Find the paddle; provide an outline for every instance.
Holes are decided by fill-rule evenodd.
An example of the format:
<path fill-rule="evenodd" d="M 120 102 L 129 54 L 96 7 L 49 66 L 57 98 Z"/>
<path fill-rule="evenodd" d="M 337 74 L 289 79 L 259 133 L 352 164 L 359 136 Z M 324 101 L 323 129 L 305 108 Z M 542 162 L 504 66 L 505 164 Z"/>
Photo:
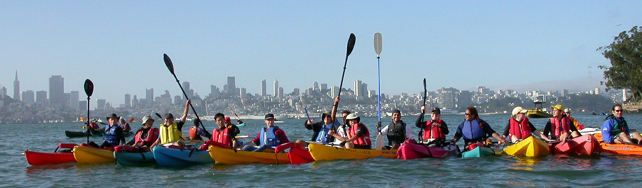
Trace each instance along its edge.
<path fill-rule="evenodd" d="M 426 79 L 424 77 L 423 82 L 424 89 L 423 104 L 424 109 L 425 111 L 425 106 L 426 102 L 427 94 Z M 419 139 L 417 139 L 422 141 L 424 140 L 420 137 L 423 135 L 424 129 L 422 126 L 420 133 L 419 131 L 418 135 Z M 421 121 L 419 122 L 423 122 L 424 121 L 424 117 L 425 117 L 423 113 L 422 112 Z"/>
<path fill-rule="evenodd" d="M 180 88 L 186 99 L 189 100 L 188 96 L 187 96 L 185 91 L 177 77 L 174 71 L 173 63 L 172 62 L 170 58 L 167 54 L 164 54 L 164 61 L 167 67 L 170 72 L 174 77 Z M 204 133 L 204 136 L 209 137 L 211 137 L 211 134 L 207 131 L 202 122 L 200 124 L 203 129 Z M 191 103 L 189 104 L 197 119 L 200 119 L 195 109 Z"/>
<path fill-rule="evenodd" d="M 306 105 L 305 106 L 304 101 L 302 95 L 300 95 L 300 97 L 301 103 L 304 108 L 307 118 L 310 123 L 312 123 L 311 119 L 308 112 Z"/>
<path fill-rule="evenodd" d="M 84 83 L 84 89 L 87 96 L 87 125 L 89 125 L 90 109 L 90 98 L 93 93 L 94 89 L 94 86 L 92 81 L 88 79 L 86 79 Z M 91 127 L 87 126 L 87 143 L 89 143 L 90 132 L 89 128 Z"/>
<path fill-rule="evenodd" d="M 384 139 L 381 133 L 381 90 L 380 65 L 380 55 L 382 48 L 382 37 L 381 33 L 375 33 L 374 36 L 374 48 L 375 52 L 377 55 L 377 61 L 378 83 L 378 117 L 377 128 L 378 134 L 376 138 L 375 147 L 376 150 L 381 150 L 384 144 Z"/>
<path fill-rule="evenodd" d="M 351 32 L 347 45 L 347 50 L 344 64 L 343 71 L 340 84 L 339 91 L 337 97 L 338 98 L 340 98 L 341 90 L 342 92 L 342 87 L 346 69 L 347 63 L 348 58 L 352 51 L 353 51 L 356 40 L 356 36 L 352 33 Z M 332 118 L 332 122 L 336 122 L 336 118 Z M 336 106 L 338 107 L 338 102 Z M 334 115 L 331 116 L 334 117 Z"/>

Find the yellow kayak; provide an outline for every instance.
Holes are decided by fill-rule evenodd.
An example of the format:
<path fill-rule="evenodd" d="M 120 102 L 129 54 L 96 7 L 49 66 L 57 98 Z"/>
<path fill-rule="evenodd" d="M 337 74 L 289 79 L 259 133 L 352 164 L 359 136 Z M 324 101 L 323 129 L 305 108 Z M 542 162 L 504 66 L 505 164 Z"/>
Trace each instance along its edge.
<path fill-rule="evenodd" d="M 512 156 L 521 155 L 528 157 L 535 157 L 543 155 L 549 155 L 550 153 L 550 149 L 547 143 L 542 140 L 536 138 L 532 136 L 529 137 L 517 143 L 507 147 L 504 150 L 505 153 Z"/>
<path fill-rule="evenodd" d="M 114 151 L 101 149 L 85 146 L 75 146 L 73 150 L 73 153 L 74 157 L 78 163 L 100 163 L 115 162 L 115 158 L 113 152 Z"/>
<path fill-rule="evenodd" d="M 316 161 L 325 160 L 353 159 L 364 159 L 376 157 L 381 156 L 391 158 L 396 158 L 397 156 L 396 154 L 397 150 L 384 150 L 362 149 L 349 149 L 323 145 L 322 144 L 310 143 L 308 146 L 311 155 Z"/>
<path fill-rule="evenodd" d="M 237 164 L 254 163 L 258 163 L 277 164 L 277 158 L 278 160 L 278 164 L 289 164 L 290 161 L 286 153 L 261 152 L 257 152 L 237 150 L 212 146 L 209 146 L 209 154 L 214 160 L 216 164 Z"/>

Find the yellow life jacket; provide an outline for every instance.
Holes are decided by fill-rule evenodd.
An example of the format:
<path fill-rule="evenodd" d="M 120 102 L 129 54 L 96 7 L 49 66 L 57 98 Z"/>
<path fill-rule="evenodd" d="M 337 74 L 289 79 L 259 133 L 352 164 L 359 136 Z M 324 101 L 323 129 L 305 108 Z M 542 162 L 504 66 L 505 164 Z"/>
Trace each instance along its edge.
<path fill-rule="evenodd" d="M 160 125 L 160 136 L 161 144 L 173 143 L 174 142 L 181 140 L 182 135 L 182 131 L 178 129 L 177 123 L 175 122 L 169 126 L 166 126 L 163 124 Z"/>

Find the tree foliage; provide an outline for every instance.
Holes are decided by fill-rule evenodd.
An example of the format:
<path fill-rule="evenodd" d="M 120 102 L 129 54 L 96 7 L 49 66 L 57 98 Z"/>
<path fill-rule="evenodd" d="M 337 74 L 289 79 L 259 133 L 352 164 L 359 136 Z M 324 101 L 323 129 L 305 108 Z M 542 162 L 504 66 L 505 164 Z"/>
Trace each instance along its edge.
<path fill-rule="evenodd" d="M 631 30 L 621 32 L 618 36 L 614 38 L 614 42 L 609 45 L 598 48 L 598 51 L 602 51 L 603 56 L 610 60 L 611 65 L 610 67 L 605 65 L 599 66 L 600 69 L 604 69 L 604 77 L 606 81 L 601 83 L 606 86 L 607 91 L 610 89 L 630 89 L 633 95 L 633 100 L 639 101 L 642 94 L 642 32 L 638 26 L 634 26 Z"/>

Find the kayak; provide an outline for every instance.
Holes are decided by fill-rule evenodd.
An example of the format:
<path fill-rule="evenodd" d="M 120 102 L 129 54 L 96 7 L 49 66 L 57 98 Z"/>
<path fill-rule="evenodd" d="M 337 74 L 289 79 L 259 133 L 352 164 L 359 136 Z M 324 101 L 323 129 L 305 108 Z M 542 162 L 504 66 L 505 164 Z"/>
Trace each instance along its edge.
<path fill-rule="evenodd" d="M 381 156 L 391 158 L 397 158 L 397 153 L 396 155 L 397 150 L 384 150 L 362 149 L 351 149 L 341 148 L 314 143 L 310 143 L 308 146 L 309 151 L 311 155 L 316 161 L 327 160 L 353 159 L 364 159 L 376 157 Z"/>
<path fill-rule="evenodd" d="M 560 143 L 556 144 L 553 148 L 553 152 L 557 154 L 568 154 L 587 155 L 591 155 L 600 149 L 599 143 L 593 135 L 588 134 L 583 136 L 582 136 Z"/>
<path fill-rule="evenodd" d="M 93 148 L 95 147 L 79 145 L 74 147 L 73 152 L 74 157 L 78 163 L 103 163 L 114 162 L 115 158 L 113 152 L 111 148 L 107 149 Z"/>
<path fill-rule="evenodd" d="M 642 146 L 638 145 L 622 144 L 616 144 L 600 143 L 600 149 L 605 152 L 610 153 L 622 155 L 642 155 Z"/>
<path fill-rule="evenodd" d="M 208 151 L 202 151 L 194 149 L 189 150 L 183 149 L 168 148 L 161 146 L 154 147 L 152 152 L 155 159 L 158 164 L 164 166 L 180 166 L 196 164 L 210 163 L 214 163 L 214 160 L 210 156 Z"/>
<path fill-rule="evenodd" d="M 245 123 L 241 123 L 243 124 L 237 124 L 236 126 L 238 127 L 245 126 Z"/>
<path fill-rule="evenodd" d="M 141 166 L 149 164 L 156 164 L 156 161 L 152 152 L 150 151 L 146 151 L 148 152 L 113 152 L 113 154 L 115 158 L 117 163 L 123 166 Z"/>
<path fill-rule="evenodd" d="M 480 147 L 476 147 L 472 150 L 462 152 L 462 158 L 476 158 L 490 156 L 502 155 L 504 153 L 503 152 L 500 148 L 496 147 L 488 147 L 478 146 Z"/>
<path fill-rule="evenodd" d="M 49 165 L 67 163 L 76 162 L 76 161 L 71 151 L 76 144 L 60 143 L 53 153 L 38 152 L 25 150 L 24 154 L 28 163 L 35 166 L 40 165 Z M 59 149 L 64 149 L 60 151 Z"/>
<path fill-rule="evenodd" d="M 70 131 L 66 130 L 65 133 L 66 136 L 71 138 L 82 137 L 87 137 L 87 131 Z M 104 136 L 104 132 L 100 131 L 90 131 L 90 136 L 93 137 L 99 137 Z M 123 132 L 123 135 L 126 137 L 131 136 L 133 133 L 129 131 L 127 132 Z"/>
<path fill-rule="evenodd" d="M 543 155 L 548 155 L 550 154 L 550 150 L 548 144 L 542 140 L 538 139 L 533 136 L 531 136 L 515 144 L 508 146 L 503 150 L 506 154 L 514 156 L 519 155 L 523 155 L 527 157 L 535 157 Z"/>
<path fill-rule="evenodd" d="M 396 153 L 396 157 L 400 159 L 405 160 L 430 157 L 433 158 L 446 158 L 451 156 L 455 156 L 459 153 L 459 148 L 455 145 L 450 145 L 441 147 L 433 146 L 429 146 L 423 145 L 416 143 L 416 141 L 411 139 L 407 139 L 398 149 Z"/>
<path fill-rule="evenodd" d="M 287 153 L 287 155 L 290 161 L 290 164 L 300 164 L 313 162 L 315 161 L 313 157 L 311 155 L 308 149 L 298 144 L 293 142 L 289 142 L 275 147 L 275 152 L 281 152 L 290 149 Z"/>
<path fill-rule="evenodd" d="M 254 163 L 277 164 L 284 164 L 291 163 L 286 153 L 261 152 L 257 152 L 237 150 L 227 148 L 223 148 L 214 146 L 209 146 L 209 156 L 218 164 L 237 164 Z"/>

